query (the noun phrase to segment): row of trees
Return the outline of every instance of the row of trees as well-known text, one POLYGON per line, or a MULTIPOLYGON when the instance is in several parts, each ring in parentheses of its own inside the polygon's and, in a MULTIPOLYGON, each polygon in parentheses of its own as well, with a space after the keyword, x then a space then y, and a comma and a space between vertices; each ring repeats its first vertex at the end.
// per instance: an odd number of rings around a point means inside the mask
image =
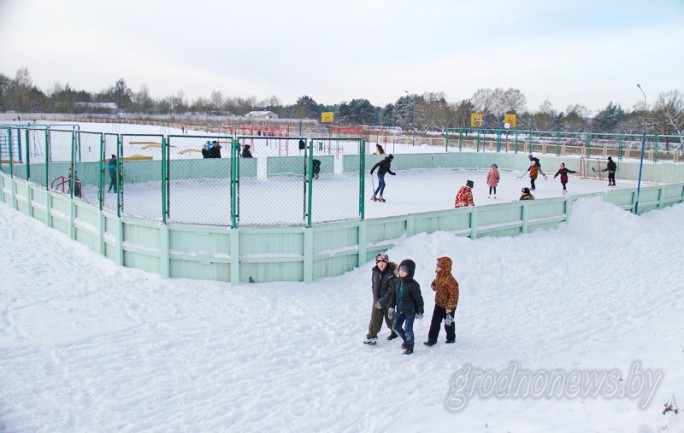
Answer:
POLYGON ((565 131, 607 133, 639 133, 645 128, 649 134, 684 136, 684 92, 676 90, 660 94, 651 108, 640 102, 630 112, 612 102, 591 117, 587 107, 580 105, 568 106, 565 111, 556 111, 547 99, 536 111, 528 111, 525 95, 519 89, 479 89, 470 98, 454 103, 447 102, 444 92, 402 95, 395 103, 380 107, 373 106, 367 99, 357 99, 332 105, 319 104, 309 96, 301 96, 294 105, 285 105, 275 96, 263 101, 255 98, 227 97, 220 91, 213 91, 209 98, 198 98, 189 103, 182 90, 175 95, 159 99, 153 98, 144 84, 137 93, 129 88, 124 79, 120 79, 111 87, 96 93, 72 89, 69 84, 56 84, 45 93, 33 85, 28 69, 20 68, 13 79, 0 73, 0 112, 11 111, 19 112, 94 113, 108 111, 105 107, 95 103, 115 103, 120 112, 153 115, 182 115, 188 113, 206 113, 224 115, 243 115, 254 110, 266 110, 274 112, 282 118, 301 118, 320 119, 321 112, 335 112, 335 124, 348 125, 377 125, 421 132, 440 131, 450 128, 470 127, 470 113, 483 113, 486 128, 501 128, 504 114, 517 114, 517 129, 544 131, 565 131))

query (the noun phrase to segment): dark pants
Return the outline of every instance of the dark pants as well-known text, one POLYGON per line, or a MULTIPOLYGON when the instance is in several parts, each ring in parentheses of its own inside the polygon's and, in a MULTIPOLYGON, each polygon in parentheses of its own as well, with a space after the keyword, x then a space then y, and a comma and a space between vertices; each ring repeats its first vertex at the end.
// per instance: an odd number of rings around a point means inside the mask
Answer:
POLYGON ((566 186, 567 182, 561 182, 564 192, 566 190, 566 186))
MULTIPOLYGON (((437 305, 435 305, 433 313, 430 327, 428 335, 428 342, 435 343, 437 340, 439 334, 442 321, 446 318, 447 314, 445 308, 437 305)), ((455 332, 455 325, 452 321, 452 325, 444 325, 447 340, 455 340, 456 337, 455 332)), ((455 311, 453 311, 449 314, 453 319, 455 311)))
POLYGON ((489 189, 489 194, 493 194, 496 195, 496 186, 490 186, 489 189))
POLYGON ((109 170, 110 179, 110 183, 108 191, 112 192, 112 188, 113 189, 115 193, 117 190, 116 171, 109 170))
POLYGON ((532 178, 532 177, 530 178, 531 188, 529 189, 534 190, 535 190, 535 182, 536 178, 532 178))
POLYGON ((608 175, 609 185, 611 185, 615 186, 615 171, 608 171, 608 175))
POLYGON ((375 308, 376 303, 377 305, 378 300, 374 298, 373 303, 371 317, 368 330, 367 339, 376 338, 378 333, 382 328, 383 318, 387 326, 391 330, 392 328, 392 322, 389 318, 388 313, 388 308, 384 307, 380 309, 375 308))
POLYGON ((414 314, 406 314, 397 312, 395 315, 392 329, 408 344, 413 345, 414 343, 414 338, 413 325, 416 315, 414 314))

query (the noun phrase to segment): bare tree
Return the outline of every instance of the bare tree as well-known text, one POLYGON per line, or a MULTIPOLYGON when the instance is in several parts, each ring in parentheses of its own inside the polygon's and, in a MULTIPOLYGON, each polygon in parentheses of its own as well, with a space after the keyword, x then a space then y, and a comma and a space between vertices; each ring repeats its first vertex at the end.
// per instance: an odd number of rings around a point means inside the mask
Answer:
POLYGON ((225 99, 221 91, 213 91, 211 94, 210 100, 212 108, 217 111, 222 111, 224 107, 225 101, 225 99))
MULTIPOLYGON (((654 115, 659 126, 659 131, 661 134, 668 135, 676 134, 679 138, 679 142, 673 150, 682 150, 682 142, 684 138, 684 93, 678 90, 660 94, 654 106, 654 115)), ((666 149, 669 149, 669 137, 666 137, 666 149)))
POLYGON ((15 85, 16 106, 19 112, 25 112, 29 111, 32 85, 30 74, 27 68, 19 68, 16 74, 15 85))

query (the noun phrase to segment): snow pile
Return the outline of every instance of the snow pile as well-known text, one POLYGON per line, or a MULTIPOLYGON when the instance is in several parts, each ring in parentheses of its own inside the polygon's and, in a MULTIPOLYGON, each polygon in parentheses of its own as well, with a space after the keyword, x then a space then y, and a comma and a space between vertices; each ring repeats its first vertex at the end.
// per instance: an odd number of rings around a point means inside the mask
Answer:
POLYGON ((4 252, 0 292, 0 432, 260 432, 264 431, 521 432, 632 432, 683 431, 682 415, 662 414, 662 405, 675 393, 684 402, 684 318, 680 265, 684 226, 684 204, 638 217, 596 199, 575 202, 571 221, 557 229, 515 237, 471 240, 442 233, 409 237, 387 253, 394 262, 409 257, 417 262, 416 276, 426 301, 426 318, 416 322, 416 353, 402 356, 400 341, 386 341, 387 329, 382 329, 377 347, 362 344, 370 315, 370 263, 339 277, 304 283, 277 283, 234 286, 217 282, 163 279, 143 272, 121 268, 38 223, 0 204, 0 248, 4 252), (452 379, 468 365, 481 371, 502 371, 513 363, 531 371, 621 371, 621 384, 630 381, 630 368, 638 360, 643 371, 664 372, 648 408, 641 410, 638 398, 470 398, 464 410, 449 411, 444 403, 453 394, 452 379), (423 347, 434 301, 430 286, 436 258, 445 254, 454 260, 454 274, 462 290, 456 318, 457 344, 445 346, 443 330, 435 347, 423 347))

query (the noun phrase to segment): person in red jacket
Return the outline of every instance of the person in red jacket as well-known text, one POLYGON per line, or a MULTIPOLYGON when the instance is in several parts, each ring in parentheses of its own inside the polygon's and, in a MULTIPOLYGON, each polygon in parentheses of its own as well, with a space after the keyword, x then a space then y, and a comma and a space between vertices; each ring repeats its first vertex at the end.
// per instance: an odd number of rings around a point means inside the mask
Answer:
POLYGON ((474 203, 472 191, 474 184, 472 180, 467 180, 466 185, 461 187, 458 192, 455 199, 455 208, 474 206, 474 203))
POLYGON ((445 256, 437 259, 436 270, 436 275, 431 285, 432 290, 435 291, 435 305, 428 335, 428 339, 424 344, 429 347, 436 345, 442 321, 444 321, 444 326, 446 333, 446 343, 454 343, 456 338, 454 319, 454 315, 458 304, 459 294, 459 287, 458 283, 451 273, 452 265, 452 260, 445 256))

